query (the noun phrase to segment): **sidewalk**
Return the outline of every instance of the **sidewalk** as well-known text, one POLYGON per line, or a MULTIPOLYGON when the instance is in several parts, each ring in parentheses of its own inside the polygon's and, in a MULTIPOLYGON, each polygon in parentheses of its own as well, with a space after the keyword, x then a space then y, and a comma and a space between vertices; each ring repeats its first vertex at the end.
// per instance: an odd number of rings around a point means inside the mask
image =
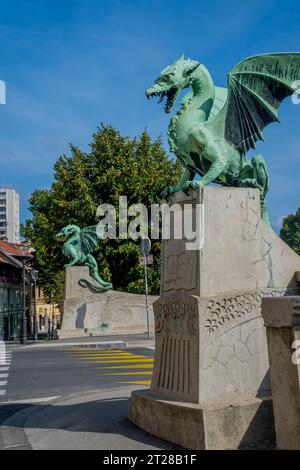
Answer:
POLYGON ((148 339, 147 334, 134 334, 130 335, 106 335, 86 337, 69 338, 58 340, 40 340, 36 342, 29 340, 27 345, 23 345, 16 341, 8 341, 4 343, 8 346, 13 346, 19 349, 24 348, 37 348, 68 347, 75 346, 82 347, 109 348, 119 349, 132 348, 144 347, 153 349, 155 344, 154 338, 148 339))
POLYGON ((132 390, 145 387, 136 387, 112 389, 105 391, 95 391, 76 394, 61 398, 50 397, 47 403, 37 402, 33 400, 31 404, 19 402, 9 402, 1 406, 8 407, 10 415, 2 424, 0 430, 0 448, 7 449, 72 450, 127 450, 176 449, 174 445, 154 437, 141 430, 128 420, 128 401, 132 390))

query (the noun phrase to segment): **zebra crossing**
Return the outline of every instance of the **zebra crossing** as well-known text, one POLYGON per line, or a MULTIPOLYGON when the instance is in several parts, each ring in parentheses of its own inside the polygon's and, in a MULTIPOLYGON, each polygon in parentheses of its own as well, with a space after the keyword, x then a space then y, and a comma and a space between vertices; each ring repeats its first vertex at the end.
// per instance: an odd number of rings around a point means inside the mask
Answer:
POLYGON ((154 360, 153 357, 153 350, 149 351, 145 354, 139 353, 134 353, 127 350, 99 350, 92 348, 68 348, 68 353, 72 358, 77 359, 80 363, 91 367, 95 370, 102 376, 109 376, 113 379, 114 378, 115 383, 137 385, 150 385, 154 360))
POLYGON ((8 351, 6 347, 5 343, 0 341, 0 396, 4 397, 3 396, 6 394, 6 389, 8 381, 9 370, 11 362, 11 355, 12 355, 11 351, 8 351))

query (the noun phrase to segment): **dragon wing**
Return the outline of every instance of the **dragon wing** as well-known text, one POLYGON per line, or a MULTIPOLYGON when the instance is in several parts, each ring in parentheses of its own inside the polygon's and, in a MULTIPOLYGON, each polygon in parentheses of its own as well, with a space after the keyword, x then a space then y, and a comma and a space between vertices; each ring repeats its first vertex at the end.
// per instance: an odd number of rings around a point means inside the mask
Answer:
POLYGON ((96 225, 94 226, 90 226, 83 228, 80 232, 81 249, 82 251, 85 255, 90 254, 93 252, 97 245, 99 241, 99 238, 97 232, 97 227, 96 225))
POLYGON ((228 94, 226 103, 219 113, 207 121, 207 127, 221 135, 241 153, 245 154, 250 148, 255 148, 256 141, 263 140, 262 129, 272 122, 279 122, 278 111, 280 104, 285 98, 295 92, 296 88, 294 82, 300 79, 300 53, 275 53, 254 56, 244 60, 236 66, 228 75, 228 94))
POLYGON ((228 90, 226 88, 220 87, 215 87, 215 96, 212 108, 211 109, 209 116, 209 120, 213 119, 222 109, 224 105, 226 102, 228 94, 228 90))

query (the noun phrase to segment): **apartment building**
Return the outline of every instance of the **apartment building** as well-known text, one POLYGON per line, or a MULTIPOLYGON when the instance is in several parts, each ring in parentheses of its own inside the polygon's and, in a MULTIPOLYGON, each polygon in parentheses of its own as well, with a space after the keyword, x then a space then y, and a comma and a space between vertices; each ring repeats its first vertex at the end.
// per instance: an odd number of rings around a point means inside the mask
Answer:
POLYGON ((15 189, 10 188, 0 187, 0 240, 4 240, 13 243, 19 243, 19 196, 15 189))

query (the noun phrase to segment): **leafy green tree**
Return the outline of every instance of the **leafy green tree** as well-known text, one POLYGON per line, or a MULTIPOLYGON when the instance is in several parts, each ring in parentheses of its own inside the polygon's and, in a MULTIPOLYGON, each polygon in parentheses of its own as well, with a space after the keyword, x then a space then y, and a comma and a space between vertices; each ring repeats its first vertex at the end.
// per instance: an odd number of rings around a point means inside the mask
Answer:
MULTIPOLYGON (((29 201, 32 218, 26 221, 22 229, 23 236, 32 243, 35 250, 36 264, 39 271, 39 283, 48 298, 54 289, 56 301, 63 298, 63 266, 66 261, 61 253, 61 244, 54 235, 65 225, 75 224, 81 227, 97 224, 96 211, 100 203, 111 204, 118 208, 119 196, 128 196, 128 206, 135 203, 142 203, 148 207, 152 204, 161 202, 160 194, 165 186, 174 184, 178 177, 180 170, 179 165, 168 158, 159 139, 152 142, 146 129, 139 138, 122 137, 115 128, 102 124, 93 137, 89 152, 83 152, 74 145, 70 145, 71 155, 60 157, 54 166, 54 182, 49 190, 35 190, 29 201)), ((99 265, 101 277, 113 283, 115 289, 137 293, 143 292, 143 267, 138 265, 138 258, 141 254, 138 240, 100 240, 99 246, 94 253, 99 265)), ((160 271, 160 241, 154 241, 152 248, 154 263, 149 270, 149 292, 156 295, 159 291, 160 271)))
POLYGON ((291 214, 284 218, 282 227, 280 233, 280 237, 300 256, 300 207, 295 214, 291 214))

